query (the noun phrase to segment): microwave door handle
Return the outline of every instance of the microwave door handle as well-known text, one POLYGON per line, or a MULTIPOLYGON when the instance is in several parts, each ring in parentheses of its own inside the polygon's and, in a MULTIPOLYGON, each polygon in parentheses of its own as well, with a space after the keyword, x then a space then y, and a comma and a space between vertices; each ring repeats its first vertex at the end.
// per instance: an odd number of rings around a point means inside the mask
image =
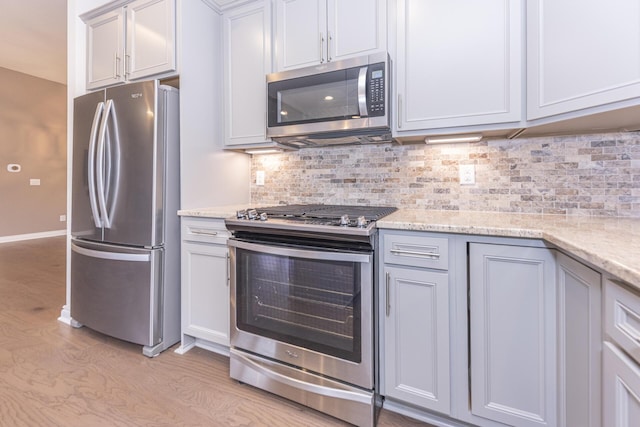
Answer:
POLYGON ((359 69, 358 84, 358 95, 359 115, 362 117, 368 117, 367 103, 366 82, 367 81, 368 67, 363 67, 359 69))

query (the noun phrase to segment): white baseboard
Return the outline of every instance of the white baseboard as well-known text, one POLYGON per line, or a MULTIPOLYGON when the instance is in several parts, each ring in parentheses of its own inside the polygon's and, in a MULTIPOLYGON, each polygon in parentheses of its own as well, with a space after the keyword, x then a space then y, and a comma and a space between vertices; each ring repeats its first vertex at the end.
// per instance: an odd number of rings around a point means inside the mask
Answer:
POLYGON ((60 230, 45 232, 34 233, 18 235, 8 236, 0 236, 0 243, 3 243, 20 241, 36 239, 45 238, 51 237, 62 236, 66 235, 66 229, 62 229, 64 230, 60 230))

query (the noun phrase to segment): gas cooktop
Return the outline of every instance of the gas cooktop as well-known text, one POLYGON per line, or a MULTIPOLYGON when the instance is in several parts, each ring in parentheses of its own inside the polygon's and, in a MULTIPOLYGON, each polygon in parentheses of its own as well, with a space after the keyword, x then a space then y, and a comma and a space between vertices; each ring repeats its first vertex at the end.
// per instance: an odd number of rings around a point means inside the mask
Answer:
POLYGON ((297 231, 322 234, 342 235, 349 234, 370 236, 375 228, 375 221, 394 212, 398 208, 386 206, 325 205, 321 204, 297 204, 293 205, 282 205, 263 207, 238 211, 236 217, 228 219, 224 222, 231 231, 243 231, 264 232, 268 230, 277 231, 297 231))

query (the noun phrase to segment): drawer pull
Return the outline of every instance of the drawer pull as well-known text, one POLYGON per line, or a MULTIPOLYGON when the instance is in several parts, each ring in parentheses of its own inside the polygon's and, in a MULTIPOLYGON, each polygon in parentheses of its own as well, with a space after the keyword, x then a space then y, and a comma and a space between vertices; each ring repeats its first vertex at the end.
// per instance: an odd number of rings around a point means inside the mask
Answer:
POLYGON ((191 229, 190 232, 190 234, 207 236, 217 236, 218 234, 218 232, 217 231, 213 231, 200 229, 191 229))
POLYGON ((426 258, 436 260, 440 258, 440 254, 438 253, 429 253, 425 252, 413 251, 394 249, 390 249, 390 252, 394 255, 400 255, 398 256, 406 255, 426 258))

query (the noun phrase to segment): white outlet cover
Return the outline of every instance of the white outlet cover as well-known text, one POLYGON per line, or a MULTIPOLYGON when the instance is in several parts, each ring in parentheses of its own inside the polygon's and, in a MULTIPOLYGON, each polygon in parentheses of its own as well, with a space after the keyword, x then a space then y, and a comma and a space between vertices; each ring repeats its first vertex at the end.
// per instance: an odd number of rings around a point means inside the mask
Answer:
POLYGON ((263 171, 256 171, 256 185, 261 186, 263 186, 265 182, 265 172, 263 171))
POLYGON ((475 165, 471 164, 471 165, 459 165, 460 183, 462 185, 471 185, 475 184, 475 165))
POLYGON ((37 186, 41 185, 40 180, 41 179, 30 179, 30 185, 33 186, 37 186))

